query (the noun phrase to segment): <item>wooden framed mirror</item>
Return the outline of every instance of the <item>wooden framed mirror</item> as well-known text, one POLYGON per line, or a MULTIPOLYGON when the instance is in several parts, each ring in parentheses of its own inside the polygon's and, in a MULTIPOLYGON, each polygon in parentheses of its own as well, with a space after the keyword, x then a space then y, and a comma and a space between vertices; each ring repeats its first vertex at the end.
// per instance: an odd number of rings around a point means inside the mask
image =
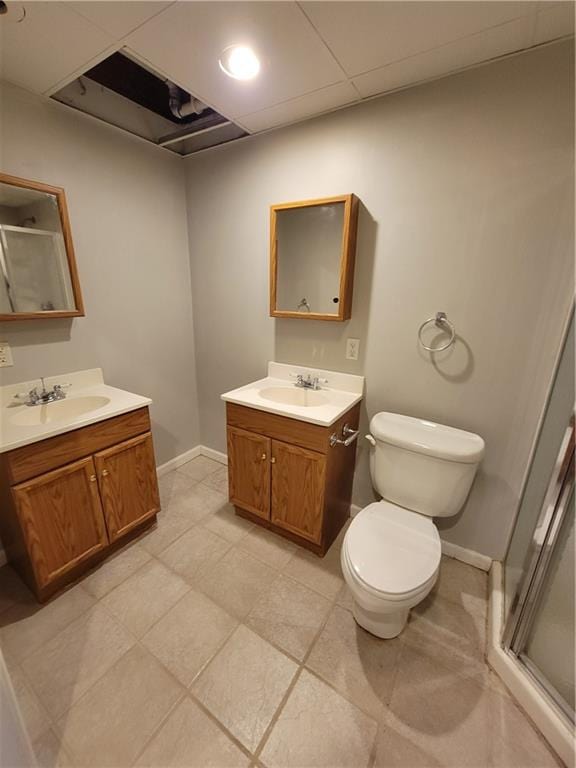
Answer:
POLYGON ((354 194, 340 196, 272 205, 270 211, 270 313, 271 317, 339 321, 348 320, 351 314, 359 200, 354 194))
POLYGON ((53 186, 0 173, 0 321, 57 318, 84 316, 84 309, 75 258, 64 190, 53 186))

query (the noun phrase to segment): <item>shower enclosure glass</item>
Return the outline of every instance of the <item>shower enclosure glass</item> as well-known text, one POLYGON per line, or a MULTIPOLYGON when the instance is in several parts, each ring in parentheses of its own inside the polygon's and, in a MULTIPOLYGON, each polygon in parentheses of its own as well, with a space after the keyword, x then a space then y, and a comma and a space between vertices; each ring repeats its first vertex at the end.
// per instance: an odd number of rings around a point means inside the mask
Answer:
POLYGON ((574 519, 574 461, 575 439, 574 401, 574 319, 572 315, 541 426, 513 535, 504 565, 506 626, 503 639, 504 646, 561 714, 574 722, 575 590, 574 519))

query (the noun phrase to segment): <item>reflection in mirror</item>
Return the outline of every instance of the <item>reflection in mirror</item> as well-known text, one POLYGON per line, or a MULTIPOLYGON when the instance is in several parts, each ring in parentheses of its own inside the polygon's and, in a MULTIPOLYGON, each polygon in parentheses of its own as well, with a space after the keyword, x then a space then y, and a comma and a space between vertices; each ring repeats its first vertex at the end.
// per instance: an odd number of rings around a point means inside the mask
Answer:
POLYGON ((2 175, 0 183, 0 314, 3 320, 50 316, 60 317, 83 314, 79 287, 75 281, 75 265, 65 209, 64 194, 62 190, 12 177, 2 175))
POLYGON ((344 202, 338 202, 329 204, 278 211, 276 229, 277 236, 278 272, 277 309, 282 310, 331 314, 336 313, 339 300, 340 265, 344 218, 344 202))
POLYGON ((345 320, 350 316, 358 202, 354 194, 339 197, 278 205, 271 207, 271 315, 277 317, 293 317, 303 319, 345 320))

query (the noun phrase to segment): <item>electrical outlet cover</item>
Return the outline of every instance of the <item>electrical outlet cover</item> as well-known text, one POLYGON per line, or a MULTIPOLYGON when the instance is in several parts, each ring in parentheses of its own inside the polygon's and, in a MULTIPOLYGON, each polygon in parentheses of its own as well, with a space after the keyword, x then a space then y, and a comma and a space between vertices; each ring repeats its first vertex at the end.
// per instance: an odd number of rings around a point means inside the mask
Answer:
POLYGON ((360 340, 353 338, 348 338, 346 344, 346 359, 353 360, 358 360, 360 340))
POLYGON ((0 367, 8 367, 13 366, 13 360, 12 356, 11 349, 7 342, 0 341, 0 367))

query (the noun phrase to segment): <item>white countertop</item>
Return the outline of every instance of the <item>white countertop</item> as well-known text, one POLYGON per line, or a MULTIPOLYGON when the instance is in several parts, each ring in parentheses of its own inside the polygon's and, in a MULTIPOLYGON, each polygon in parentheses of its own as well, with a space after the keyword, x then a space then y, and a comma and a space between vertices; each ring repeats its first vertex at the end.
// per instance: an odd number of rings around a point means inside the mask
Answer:
POLYGON ((46 377, 45 382, 47 388, 64 383, 72 385, 66 391, 66 398, 56 403, 62 403, 88 397, 107 398, 109 402, 86 413, 59 421, 27 425, 15 423, 14 419, 25 418, 33 411, 37 414, 40 421, 52 404, 29 406, 14 401, 14 394, 27 392, 40 383, 36 380, 0 387, 0 453, 7 451, 61 434, 150 405, 153 401, 149 398, 131 393, 105 384, 101 369, 92 369, 59 376, 46 377))
POLYGON ((364 388, 364 377, 324 370, 270 362, 268 366, 268 376, 259 380, 222 394, 221 398, 225 401, 322 426, 329 426, 336 422, 351 407, 362 400, 364 388), (308 392, 314 398, 325 401, 319 404, 309 405, 290 404, 271 400, 266 390, 288 390, 287 394, 290 398, 292 388, 305 399, 308 392), (297 374, 316 376, 323 381, 319 390, 309 390, 295 387, 295 378, 297 374))

